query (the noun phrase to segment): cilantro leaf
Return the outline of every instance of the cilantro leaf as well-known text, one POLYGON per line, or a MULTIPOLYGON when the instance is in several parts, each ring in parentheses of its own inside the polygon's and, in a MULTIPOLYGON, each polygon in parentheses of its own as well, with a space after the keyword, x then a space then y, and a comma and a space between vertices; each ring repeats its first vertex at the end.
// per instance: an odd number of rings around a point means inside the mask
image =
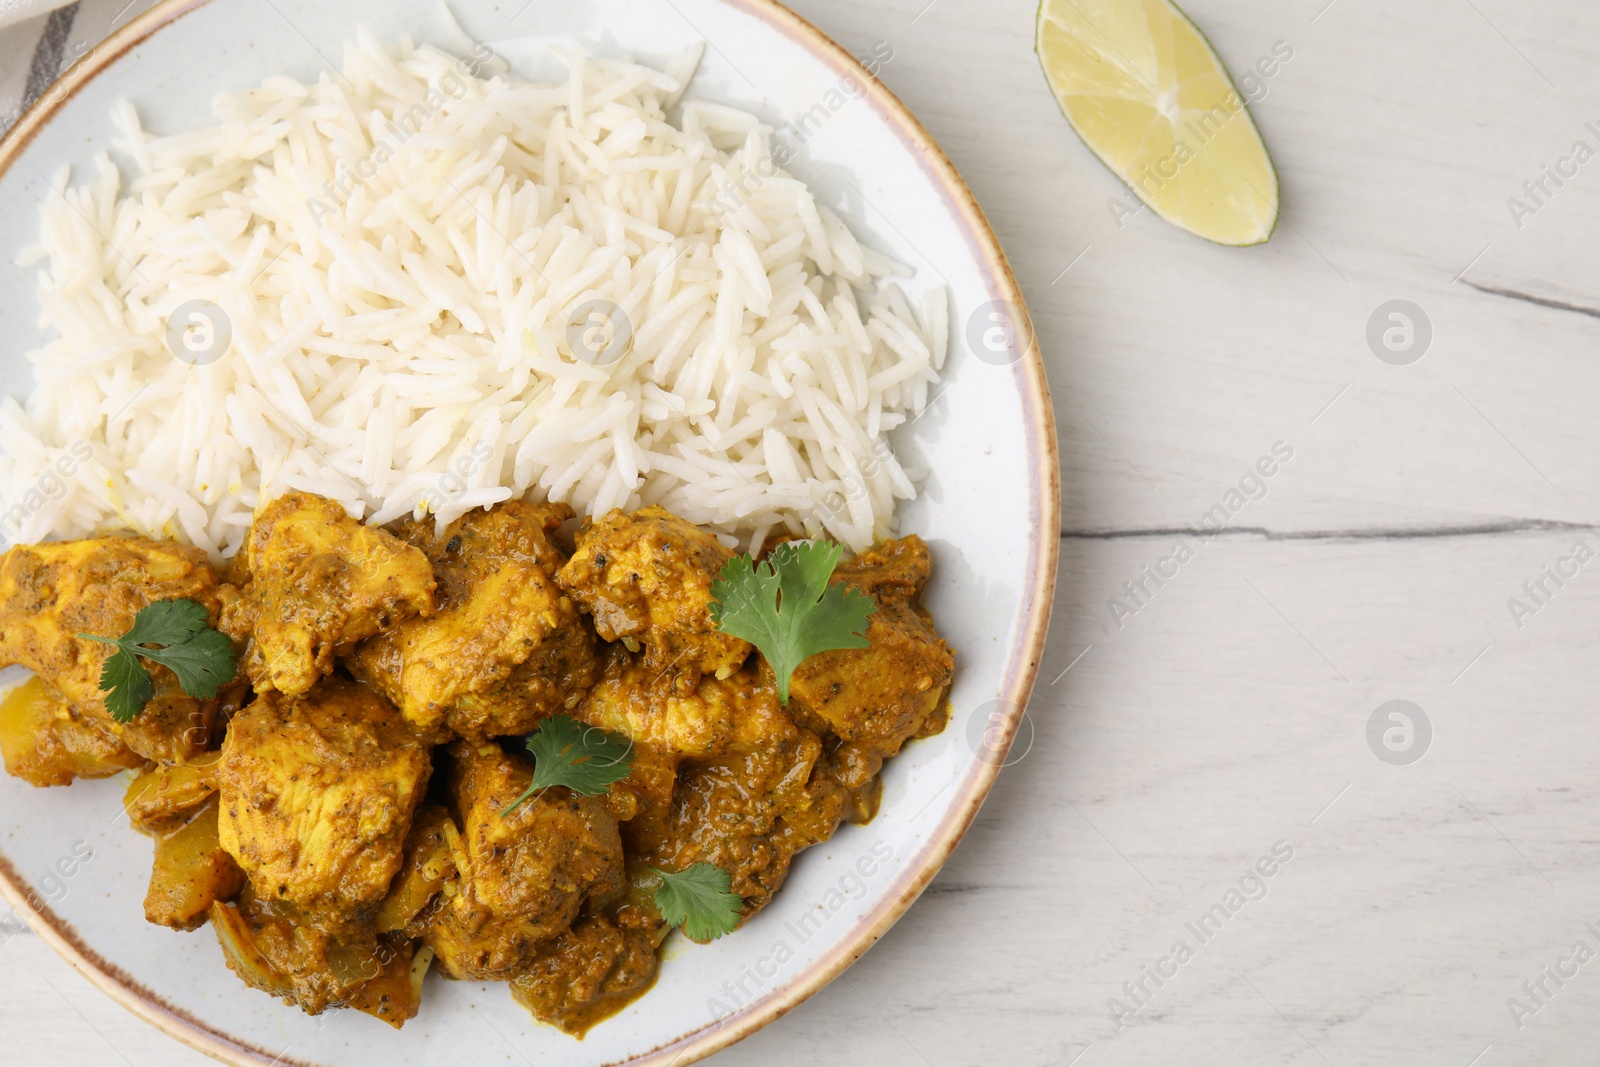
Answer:
POLYGON ((133 654, 120 648, 103 664, 100 680, 100 689, 107 692, 106 708, 116 722, 124 725, 130 723, 155 693, 153 684, 148 673, 133 654))
POLYGON ((678 873, 670 873, 653 867, 649 868, 663 880, 655 893, 656 909, 669 924, 682 927, 687 936, 698 942, 706 942, 732 932, 741 918, 743 899, 731 891, 731 877, 726 871, 710 863, 699 862, 678 873))
POLYGON ((843 549, 832 542, 786 543, 778 546, 758 565, 747 555, 737 556, 728 563, 712 586, 712 618, 720 631, 749 641, 760 651, 776 674, 780 703, 787 707, 791 674, 807 659, 820 652, 870 647, 865 635, 869 618, 877 608, 872 599, 847 583, 828 584, 843 549))
POLYGON ((139 612, 132 626, 119 642, 126 645, 142 645, 153 644, 165 646, 179 645, 191 639, 207 628, 208 614, 204 606, 194 600, 174 599, 151 603, 139 612))
POLYGON ((162 649, 138 648, 138 655, 166 666, 176 674, 183 690, 192 697, 205 700, 214 697, 219 689, 234 677, 235 665, 232 641, 226 634, 205 628, 183 643, 172 644, 162 649))
POLYGON ((77 637, 114 646, 117 650, 103 665, 99 686, 106 694, 106 708, 117 723, 128 724, 139 714, 155 693, 148 669, 139 660, 143 658, 166 666, 174 672, 184 692, 198 699, 209 699, 236 674, 236 655, 230 637, 208 627, 208 613, 204 605, 190 599, 172 599, 152 603, 140 610, 128 632, 118 639, 82 633, 77 637))
POLYGON ((501 813, 503 819, 537 793, 552 786, 563 786, 583 795, 593 796, 607 793, 612 784, 628 776, 631 770, 633 755, 631 740, 596 727, 586 726, 565 715, 557 715, 545 720, 537 731, 527 736, 524 743, 536 762, 532 781, 526 791, 501 813))

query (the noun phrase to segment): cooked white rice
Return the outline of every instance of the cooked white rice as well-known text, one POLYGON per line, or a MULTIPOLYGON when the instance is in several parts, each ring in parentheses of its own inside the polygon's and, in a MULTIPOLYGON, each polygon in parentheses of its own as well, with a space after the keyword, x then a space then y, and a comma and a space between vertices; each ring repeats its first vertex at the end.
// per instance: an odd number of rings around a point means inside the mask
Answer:
MULTIPOLYGON (((677 76, 627 62, 566 55, 567 83, 540 86, 407 41, 386 48, 365 35, 346 47, 342 72, 307 86, 284 76, 215 101, 216 126, 167 137, 149 135, 128 103, 115 113, 132 180, 103 156, 95 179, 75 189, 63 170, 42 210, 42 240, 23 260, 40 263, 42 323, 60 336, 30 355, 37 382, 25 405, 0 404, 0 528, 10 541, 86 535, 115 527, 183 539, 219 556, 235 551, 258 503, 296 488, 330 496, 370 522, 432 512, 444 523, 473 508, 520 496, 568 501, 583 515, 656 503, 751 545, 781 528, 862 548, 891 531, 895 501, 914 497, 916 476, 897 464, 883 436, 923 410, 943 363, 948 331, 946 293, 937 289, 912 305, 888 277, 902 270, 864 245, 796 179, 770 166, 773 132, 750 113, 688 99, 675 126, 666 120, 697 57, 675 64, 677 76), (166 334, 173 310, 198 299, 223 309, 232 347, 207 366, 175 358, 166 334), (621 307, 633 331, 601 360, 578 358, 569 345, 571 316, 595 300, 621 307)), ((600 345, 608 332, 579 332, 600 345)))

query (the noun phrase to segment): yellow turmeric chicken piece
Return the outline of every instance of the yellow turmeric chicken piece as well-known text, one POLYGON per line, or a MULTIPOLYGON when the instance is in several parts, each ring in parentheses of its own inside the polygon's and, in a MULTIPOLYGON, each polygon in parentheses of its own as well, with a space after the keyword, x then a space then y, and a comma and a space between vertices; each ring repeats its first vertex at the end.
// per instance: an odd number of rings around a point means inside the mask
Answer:
MULTIPOLYGON (((0 666, 19 664, 34 672, 71 707, 71 720, 87 728, 93 723, 139 756, 163 763, 180 762, 204 751, 218 703, 188 697, 169 668, 146 663, 156 692, 139 717, 126 726, 115 723, 106 711, 100 680, 102 666, 115 650, 108 645, 79 638, 78 633, 115 638, 130 630, 140 610, 162 599, 192 599, 204 605, 214 626, 220 611, 218 576, 202 551, 169 541, 156 542, 132 536, 13 546, 0 559, 0 666)), ((65 751, 97 748, 81 730, 60 726, 71 735, 41 741, 41 750, 55 745, 65 751)), ((62 782, 77 772, 69 755, 35 776, 62 782)), ((129 766, 110 746, 100 751, 106 763, 129 766)))
POLYGON ((751 750, 773 733, 792 728, 768 692, 763 700, 755 671, 747 667, 723 680, 706 675, 688 692, 681 690, 681 679, 645 667, 638 657, 619 644, 607 646, 605 668, 601 679, 572 713, 579 722, 627 738, 632 745, 629 776, 613 784, 604 800, 620 822, 633 819, 643 811, 664 811, 671 800, 680 763, 686 758, 708 758, 751 750))
POLYGON ((232 598, 221 628, 237 640, 250 637, 243 667, 259 693, 273 688, 290 696, 302 695, 334 668, 335 659, 362 641, 418 615, 433 614, 435 579, 426 555, 382 530, 355 522, 337 502, 304 493, 291 493, 267 505, 257 515, 241 552, 250 580, 242 600, 232 598))
POLYGON ((753 751, 774 738, 792 733, 793 724, 777 703, 775 691, 753 668, 743 668, 721 680, 713 676, 702 677, 694 688, 684 693, 664 675, 614 645, 601 679, 572 713, 581 721, 631 739, 637 746, 683 758, 711 758, 753 751))
POLYGON ((646 810, 622 826, 631 854, 660 869, 678 873, 701 861, 717 865, 730 875, 732 891, 744 898, 746 920, 764 907, 786 879, 794 854, 830 838, 845 815, 849 796, 836 780, 817 735, 808 729, 794 727, 769 739, 759 750, 708 761, 687 761, 680 764, 669 808, 646 810))
MULTIPOLYGON (((915 535, 886 543, 838 566, 832 581, 850 583, 874 599, 877 609, 869 619, 867 648, 836 650, 815 655, 800 665, 791 675, 789 707, 797 722, 845 742, 833 759, 841 780, 849 788, 862 788, 878 773, 884 760, 897 754, 907 740, 943 728, 943 702, 953 676, 953 659, 949 647, 937 634, 919 599, 930 575, 931 561, 926 544, 915 535)), ((763 662, 763 679, 771 680, 771 669, 763 662)))
POLYGON ((716 537, 658 506, 650 506, 630 515, 617 510, 584 526, 577 535, 575 553, 557 577, 560 583, 593 617, 595 628, 604 641, 622 641, 634 650, 643 645, 646 666, 658 672, 673 672, 691 689, 701 672, 726 677, 746 661, 753 649, 747 641, 719 632, 710 616, 711 585, 733 554, 716 537))
POLYGON ((266 693, 232 721, 217 772, 221 801, 219 840, 247 874, 259 898, 299 906, 308 921, 329 932, 341 932, 369 921, 399 869, 413 814, 423 796, 431 770, 429 748, 390 706, 364 686, 330 677, 300 699, 266 693))
POLYGON ((642 907, 629 904, 610 915, 588 915, 579 919, 570 930, 542 946, 527 972, 512 981, 513 997, 540 1020, 577 1037, 639 996, 653 984, 659 967, 658 948, 668 932, 650 904, 642 907))
POLYGON ((614 651, 602 679, 574 713, 581 721, 631 738, 636 749, 632 774, 612 787, 614 809, 627 818, 622 829, 631 854, 666 870, 679 871, 704 860, 729 872, 733 891, 745 897, 747 916, 760 909, 783 882, 794 853, 830 837, 846 812, 848 795, 834 778, 817 733, 796 725, 780 706, 771 678, 749 666, 722 680, 707 675, 687 694, 625 652, 614 651), (659 788, 661 765, 670 768, 665 791, 659 788), (631 795, 633 804, 618 802, 631 795))
POLYGON ((603 902, 624 890, 622 844, 615 820, 599 798, 580 795, 559 786, 542 791, 507 815, 506 811, 532 781, 532 765, 494 745, 457 741, 449 747, 444 789, 461 821, 451 851, 459 877, 443 889, 443 904, 433 910, 422 940, 436 952, 441 972, 452 978, 482 980, 511 978, 527 969, 542 944, 568 930, 587 902, 603 902))
POLYGON ((566 559, 549 535, 573 514, 568 506, 506 503, 489 512, 474 510, 436 534, 432 520, 403 523, 399 535, 428 555, 438 580, 436 614, 404 622, 356 648, 350 667, 388 697, 415 724, 430 731, 442 726, 473 740, 530 733, 541 719, 572 705, 592 683, 596 672, 594 639, 573 602, 556 583, 555 575, 566 559))

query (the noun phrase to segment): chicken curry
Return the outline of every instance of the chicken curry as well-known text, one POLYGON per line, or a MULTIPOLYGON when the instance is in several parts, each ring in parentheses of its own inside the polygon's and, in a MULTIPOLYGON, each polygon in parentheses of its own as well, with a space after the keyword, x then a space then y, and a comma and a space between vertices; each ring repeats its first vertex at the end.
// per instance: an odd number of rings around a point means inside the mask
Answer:
POLYGON ((0 744, 7 772, 40 787, 136 771, 123 802, 134 827, 155 839, 145 918, 180 931, 211 925, 230 968, 248 984, 315 1013, 350 1006, 398 1027, 418 1012, 423 978, 432 965, 449 979, 504 980, 535 1017, 578 1036, 650 987, 671 924, 659 890, 674 872, 715 869, 739 922, 756 914, 782 886, 795 854, 877 811, 881 766, 910 740, 942 730, 953 659, 920 601, 931 568, 928 547, 916 536, 887 542, 823 575, 871 611, 858 640, 807 656, 780 679, 769 659, 718 619, 717 582, 735 556, 717 537, 655 506, 575 525, 567 506, 505 503, 438 527, 432 519, 368 528, 331 500, 291 493, 260 509, 241 552, 222 570, 195 548, 125 536, 12 547, 0 560, 0 660, 35 674, 0 706, 0 744), (206 699, 189 694, 173 669, 154 661, 138 715, 112 715, 102 673, 115 649, 99 640, 128 633, 152 604, 189 600, 233 646, 238 672, 206 699), (539 784, 549 752, 523 740, 560 727, 623 742, 628 752, 601 789, 539 784))

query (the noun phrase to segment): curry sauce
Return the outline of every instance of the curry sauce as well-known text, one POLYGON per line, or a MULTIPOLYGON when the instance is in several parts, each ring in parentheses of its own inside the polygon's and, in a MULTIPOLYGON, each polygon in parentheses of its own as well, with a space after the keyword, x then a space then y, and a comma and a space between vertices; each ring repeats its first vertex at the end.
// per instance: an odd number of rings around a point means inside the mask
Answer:
POLYGON ((247 984, 313 1012, 350 1006, 398 1027, 420 1010, 424 975, 433 968, 449 979, 509 981, 512 995, 539 1019, 579 1036, 651 988, 670 927, 654 904, 655 873, 711 863, 725 873, 746 921, 780 892, 796 854, 877 813, 883 764, 911 740, 943 730, 954 660, 920 601, 932 563, 920 537, 890 541, 839 565, 831 578, 872 599, 864 646, 814 654, 793 670, 786 707, 765 657, 712 621, 713 583, 733 555, 715 536, 658 507, 614 512, 576 528, 566 505, 502 504, 443 524, 408 519, 379 530, 353 521, 336 502, 297 492, 261 508, 238 557, 221 572, 191 548, 127 537, 15 547, 0 558, 0 663, 22 663, 36 676, 0 704, 0 745, 8 772, 41 787, 138 769, 124 802, 133 825, 157 842, 146 919, 179 930, 210 922, 229 966, 247 984), (123 634, 143 607, 176 596, 194 600, 238 651, 238 679, 212 701, 189 698, 159 666, 146 710, 126 724, 108 714, 98 675, 111 649, 77 634, 123 634), (593 796, 558 785, 529 792, 537 768, 518 741, 559 715, 629 743, 627 775, 593 796))

